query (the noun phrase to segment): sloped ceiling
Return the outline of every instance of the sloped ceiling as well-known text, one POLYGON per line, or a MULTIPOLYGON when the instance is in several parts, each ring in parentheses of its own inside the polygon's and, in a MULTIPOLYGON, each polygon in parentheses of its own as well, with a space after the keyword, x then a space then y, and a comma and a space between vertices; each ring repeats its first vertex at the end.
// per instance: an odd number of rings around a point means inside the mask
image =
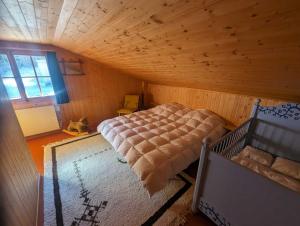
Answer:
POLYGON ((158 83, 255 95, 278 97, 296 100, 300 100, 300 0, 142 0, 0 0, 1 16, 0 24, 1 30, 0 39, 44 43, 50 43, 67 49, 129 72, 142 79, 158 83))

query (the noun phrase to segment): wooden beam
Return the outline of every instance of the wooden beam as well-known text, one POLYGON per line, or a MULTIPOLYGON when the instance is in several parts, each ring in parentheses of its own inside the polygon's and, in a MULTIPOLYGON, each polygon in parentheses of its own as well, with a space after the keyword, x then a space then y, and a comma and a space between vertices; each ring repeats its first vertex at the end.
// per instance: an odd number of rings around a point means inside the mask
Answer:
POLYGON ((40 40, 42 42, 47 42, 50 40, 47 40, 47 31, 48 15, 48 11, 49 5, 48 1, 44 1, 34 0, 33 4, 36 18, 37 29, 39 34, 40 40))
POLYGON ((36 13, 34 5, 33 0, 18 0, 18 5, 19 7, 26 24, 27 27, 29 31, 32 36, 32 39, 36 41, 41 41, 41 39, 39 35, 36 17, 36 13))
POLYGON ((0 40, 0 49, 7 50, 23 50, 42 51, 52 51, 56 49, 56 47, 50 44, 31 43, 24 42, 10 41, 0 40))
POLYGON ((48 6, 47 25, 47 41, 51 42, 53 41, 55 32, 59 18, 64 0, 50 0, 52 1, 48 1, 48 6))
POLYGON ((57 24, 54 36, 54 40, 57 41, 61 38, 62 35, 68 24, 70 18, 78 2, 78 0, 64 0, 62 7, 57 24))

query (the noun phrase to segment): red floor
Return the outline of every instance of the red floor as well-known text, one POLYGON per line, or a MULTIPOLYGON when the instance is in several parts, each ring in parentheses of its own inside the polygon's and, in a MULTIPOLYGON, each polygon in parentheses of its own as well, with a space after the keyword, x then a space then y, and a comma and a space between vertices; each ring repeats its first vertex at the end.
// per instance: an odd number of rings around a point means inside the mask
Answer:
POLYGON ((29 140, 27 140, 27 143, 32 155, 33 160, 35 163, 38 171, 42 176, 44 173, 44 167, 43 163, 44 159, 44 150, 43 146, 47 144, 62 140, 68 138, 73 137, 69 135, 62 132, 59 133, 53 134, 37 138, 33 138, 29 140))

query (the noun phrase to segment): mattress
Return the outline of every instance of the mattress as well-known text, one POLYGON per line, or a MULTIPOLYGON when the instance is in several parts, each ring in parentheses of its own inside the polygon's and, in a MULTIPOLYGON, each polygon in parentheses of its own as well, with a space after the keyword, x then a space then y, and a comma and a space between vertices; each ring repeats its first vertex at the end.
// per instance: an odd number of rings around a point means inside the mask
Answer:
POLYGON ((300 181, 293 178, 287 175, 277 172, 269 167, 249 158, 241 156, 242 155, 237 155, 232 158, 232 160, 241 165, 257 173, 274 181, 290 189, 299 193, 300 193, 300 181))
POLYGON ((151 109, 109 119, 102 122, 97 129, 125 159, 148 191, 150 196, 164 187, 171 178, 186 168, 193 162, 199 158, 203 138, 209 138, 213 141, 220 137, 225 133, 224 124, 224 120, 217 115, 208 110, 204 109, 193 110, 177 103, 168 104, 160 105, 151 109))

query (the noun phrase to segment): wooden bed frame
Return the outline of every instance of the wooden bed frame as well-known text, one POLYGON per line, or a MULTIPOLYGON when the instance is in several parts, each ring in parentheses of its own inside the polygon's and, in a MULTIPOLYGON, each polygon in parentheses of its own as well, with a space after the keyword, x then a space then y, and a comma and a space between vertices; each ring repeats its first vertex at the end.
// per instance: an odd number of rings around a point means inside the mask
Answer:
POLYGON ((293 191, 236 163, 230 160, 230 158, 240 152, 247 144, 258 148, 270 153, 275 156, 279 156, 300 162, 300 104, 290 103, 269 107, 260 106, 260 99, 255 104, 250 118, 238 128, 211 144, 209 140, 205 140, 201 151, 192 207, 193 212, 201 211, 211 219, 215 224, 225 226, 278 226, 287 225, 292 226, 300 225, 300 194, 293 191))

